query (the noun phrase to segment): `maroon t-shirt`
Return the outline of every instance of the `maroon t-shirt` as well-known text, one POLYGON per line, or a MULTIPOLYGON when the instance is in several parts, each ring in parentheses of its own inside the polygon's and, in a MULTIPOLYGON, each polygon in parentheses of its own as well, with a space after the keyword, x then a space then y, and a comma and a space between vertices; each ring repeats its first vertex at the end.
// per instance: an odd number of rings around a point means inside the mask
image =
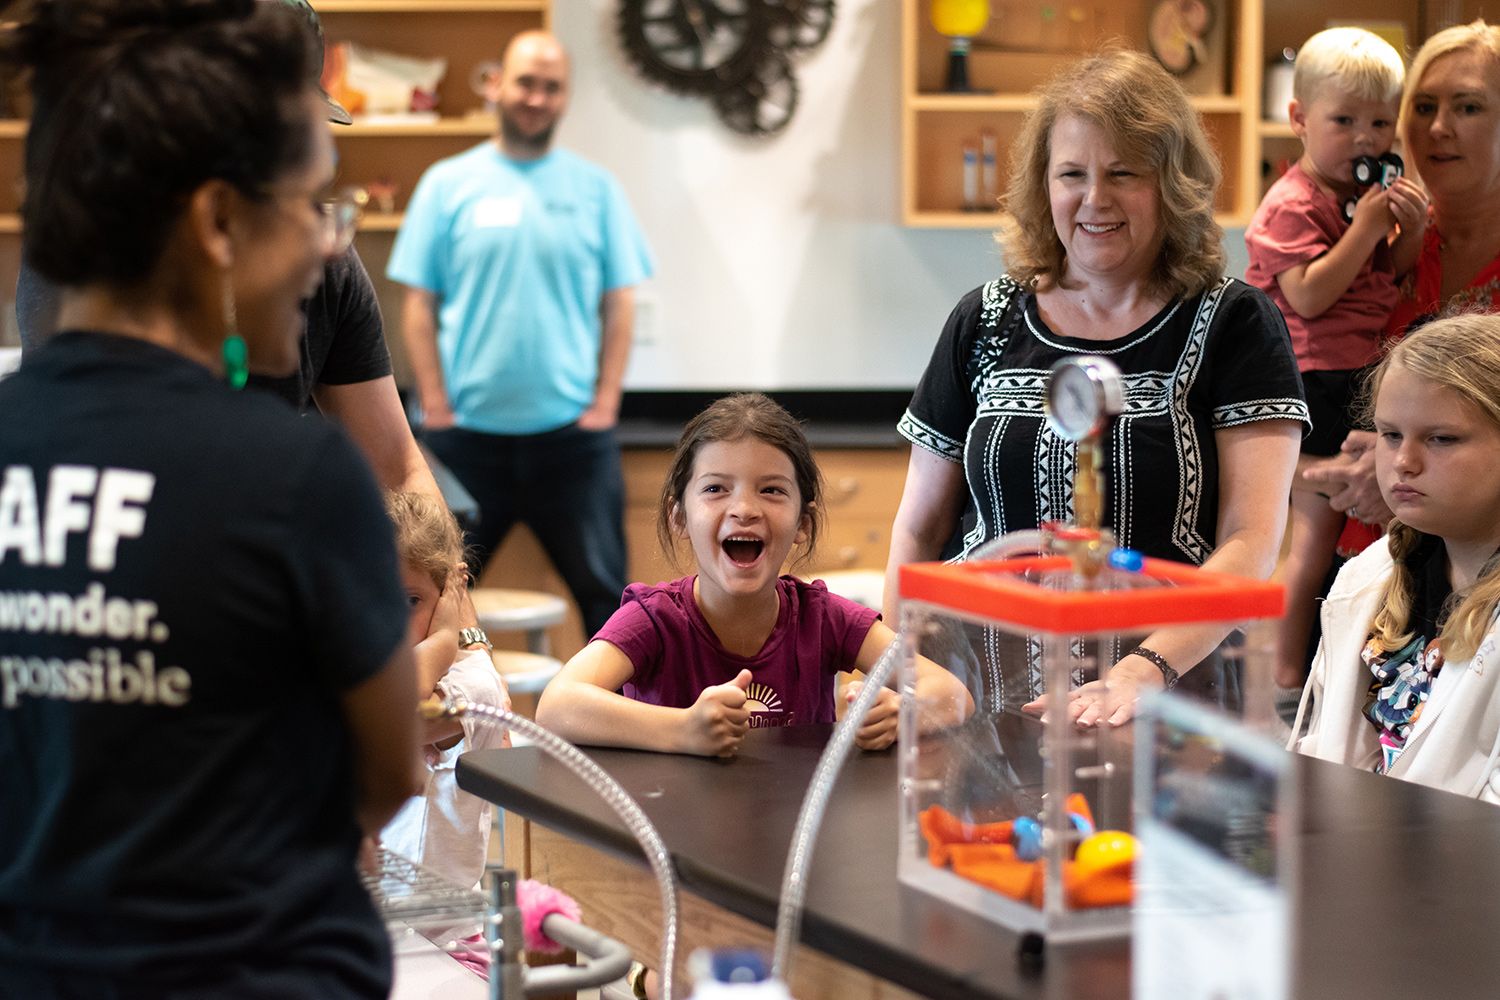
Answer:
POLYGON ((656 585, 633 584, 625 589, 621 607, 594 637, 617 646, 635 665, 635 673, 622 689, 625 696, 647 703, 682 708, 691 707, 705 688, 730 681, 744 668, 754 675, 748 694, 752 728, 834 722, 835 673, 853 669, 859 649, 879 613, 829 592, 821 580, 808 583, 783 575, 777 582, 780 610, 775 628, 756 656, 739 656, 726 651, 705 620, 693 596, 694 576, 656 585))
POLYGON ((1357 369, 1378 358, 1384 327, 1398 297, 1391 251, 1383 239, 1362 266, 1347 291, 1327 311, 1311 319, 1300 317, 1287 301, 1276 276, 1327 253, 1349 228, 1337 199, 1323 192, 1296 163, 1267 192, 1245 233, 1249 262, 1244 281, 1263 290, 1282 309, 1301 371, 1357 369))

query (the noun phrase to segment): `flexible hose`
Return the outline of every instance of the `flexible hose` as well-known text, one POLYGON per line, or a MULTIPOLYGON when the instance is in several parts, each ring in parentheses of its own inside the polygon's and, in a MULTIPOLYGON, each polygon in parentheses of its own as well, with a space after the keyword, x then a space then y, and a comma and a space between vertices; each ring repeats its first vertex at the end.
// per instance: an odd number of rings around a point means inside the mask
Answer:
POLYGON ((1015 555, 1045 553, 1049 551, 1047 536, 1040 530, 1032 529, 1008 533, 983 544, 965 557, 965 561, 981 561, 1000 560, 1015 555))
POLYGON ((532 721, 507 710, 451 697, 443 702, 444 714, 468 717, 494 728, 508 729, 532 741, 536 746, 574 772, 602 797, 637 839, 657 881, 662 903, 663 929, 659 972, 662 997, 670 999, 679 924, 677 884, 669 853, 656 828, 628 792, 595 762, 576 747, 532 721))
POLYGON ((836 779, 863 721, 900 659, 902 646, 899 638, 891 643, 868 673, 861 690, 834 731, 820 758, 799 812, 789 851, 781 889, 776 928, 772 976, 789 985, 793 958, 800 935, 808 869, 824 813, 836 779))

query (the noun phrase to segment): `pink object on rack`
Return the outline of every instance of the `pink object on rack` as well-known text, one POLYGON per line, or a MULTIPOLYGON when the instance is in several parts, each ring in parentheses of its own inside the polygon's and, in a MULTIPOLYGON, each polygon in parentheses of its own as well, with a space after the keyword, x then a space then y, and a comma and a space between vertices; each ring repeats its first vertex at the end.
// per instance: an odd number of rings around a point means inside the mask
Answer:
POLYGON ((523 879, 517 885, 517 901, 521 910, 525 946, 527 950, 548 953, 555 953, 564 950, 562 946, 549 938, 542 931, 543 920, 551 913, 557 913, 575 922, 580 922, 581 910, 574 899, 554 887, 529 879, 523 879))

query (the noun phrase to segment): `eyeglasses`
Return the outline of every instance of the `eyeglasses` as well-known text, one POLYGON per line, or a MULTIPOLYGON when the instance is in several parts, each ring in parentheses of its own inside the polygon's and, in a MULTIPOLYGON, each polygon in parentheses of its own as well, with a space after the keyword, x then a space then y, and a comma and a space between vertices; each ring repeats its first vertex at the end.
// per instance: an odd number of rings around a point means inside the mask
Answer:
POLYGON ((365 206, 370 198, 365 188, 347 187, 329 197, 318 199, 314 203, 322 218, 323 226, 324 252, 331 256, 340 254, 350 246, 365 206))

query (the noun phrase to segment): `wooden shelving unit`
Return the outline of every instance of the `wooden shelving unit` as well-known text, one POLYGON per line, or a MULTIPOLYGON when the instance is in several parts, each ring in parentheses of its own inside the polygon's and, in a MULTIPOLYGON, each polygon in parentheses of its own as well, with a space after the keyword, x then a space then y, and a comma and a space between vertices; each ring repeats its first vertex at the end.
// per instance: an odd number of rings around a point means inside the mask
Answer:
MULTIPOLYGON (((962 144, 986 129, 998 135, 998 172, 1002 191, 1008 174, 1009 145, 1035 101, 1030 92, 1064 64, 1114 38, 1144 50, 1146 18, 1154 0, 1125 0, 1110 8, 1086 6, 1074 1, 992 4, 992 10, 1013 17, 1053 18, 1068 34, 1054 37, 1028 49, 1024 38, 1003 53, 977 48, 971 55, 971 84, 994 92, 983 95, 943 93, 947 43, 928 21, 929 0, 903 0, 902 131, 902 213, 906 225, 936 228, 993 228, 998 221, 995 211, 962 212, 962 144)), ((1287 47, 1299 48, 1308 37, 1342 18, 1401 24, 1410 56, 1430 34, 1453 23, 1467 23, 1485 14, 1478 0, 1443 6, 1415 0, 1362 0, 1356 7, 1303 0, 1209 0, 1223 25, 1210 75, 1202 68, 1184 80, 1193 100, 1221 157, 1224 175, 1217 216, 1224 226, 1245 226, 1283 164, 1301 156, 1301 145, 1287 124, 1263 120, 1263 70, 1287 47)))
POLYGON ((404 218, 404 213, 374 213, 366 212, 360 222, 360 229, 369 232, 395 232, 399 229, 404 218))
POLYGON ((334 126, 333 133, 336 138, 427 138, 447 136, 483 137, 493 134, 496 124, 490 116, 480 114, 456 118, 442 118, 435 122, 387 123, 372 124, 358 121, 354 124, 345 126, 334 126))
POLYGON ((386 13, 419 14, 465 12, 526 12, 543 13, 549 10, 548 0, 321 0, 313 4, 321 16, 325 13, 386 13))
MULTIPOLYGON (((991 5, 1018 21, 1033 14, 1038 26, 1033 39, 1018 38, 1008 52, 976 48, 970 58, 971 84, 988 94, 950 94, 942 91, 947 62, 947 42, 928 21, 928 0, 903 0, 903 98, 902 208, 905 225, 935 228, 993 228, 998 220, 996 211, 962 211, 962 145, 986 129, 998 137, 997 171, 1002 192, 1009 173, 1009 146, 1036 102, 1031 92, 1066 64, 1113 38, 1144 49, 1146 20, 1152 0, 1126 0, 1110 8, 1086 6, 1075 2, 991 5), (1060 25, 1049 39, 1049 24, 1060 25)), ((1219 0, 1219 23, 1211 36, 1216 55, 1184 80, 1192 96, 1223 162, 1225 180, 1220 192, 1218 212, 1222 224, 1244 224, 1260 198, 1260 128, 1261 0, 1219 0)), ((992 23, 991 36, 1009 40, 1005 26, 992 23)))
MULTIPOLYGON (((492 134, 497 126, 493 117, 484 113, 481 97, 469 85, 477 65, 498 60, 510 38, 523 30, 550 27, 550 0, 311 0, 321 20, 328 45, 347 41, 412 57, 447 59, 447 70, 438 87, 437 109, 442 117, 436 122, 361 123, 329 126, 339 150, 339 183, 344 184, 395 183, 396 213, 366 215, 361 224, 361 231, 386 234, 399 228, 403 209, 422 173, 435 161, 461 152, 492 134)), ((363 247, 367 267, 376 278, 386 262, 363 247)))
MULTIPOLYGON (((397 206, 403 208, 422 172, 434 162, 474 145, 496 130, 493 118, 483 113, 481 98, 472 92, 468 82, 476 64, 498 59, 511 36, 525 29, 550 27, 550 0, 313 0, 329 43, 352 41, 408 55, 447 58, 448 72, 439 87, 439 110, 443 117, 434 122, 330 126, 340 152, 340 183, 361 184, 387 179, 398 185, 397 206)), ((19 203, 22 154, 28 122, 18 119, 0 119, 0 282, 13 289, 15 262, 19 260, 19 203)), ((360 230, 378 234, 397 231, 404 216, 399 210, 390 214, 366 214, 360 230)), ((367 255, 366 265, 376 279, 385 262, 367 255)))

